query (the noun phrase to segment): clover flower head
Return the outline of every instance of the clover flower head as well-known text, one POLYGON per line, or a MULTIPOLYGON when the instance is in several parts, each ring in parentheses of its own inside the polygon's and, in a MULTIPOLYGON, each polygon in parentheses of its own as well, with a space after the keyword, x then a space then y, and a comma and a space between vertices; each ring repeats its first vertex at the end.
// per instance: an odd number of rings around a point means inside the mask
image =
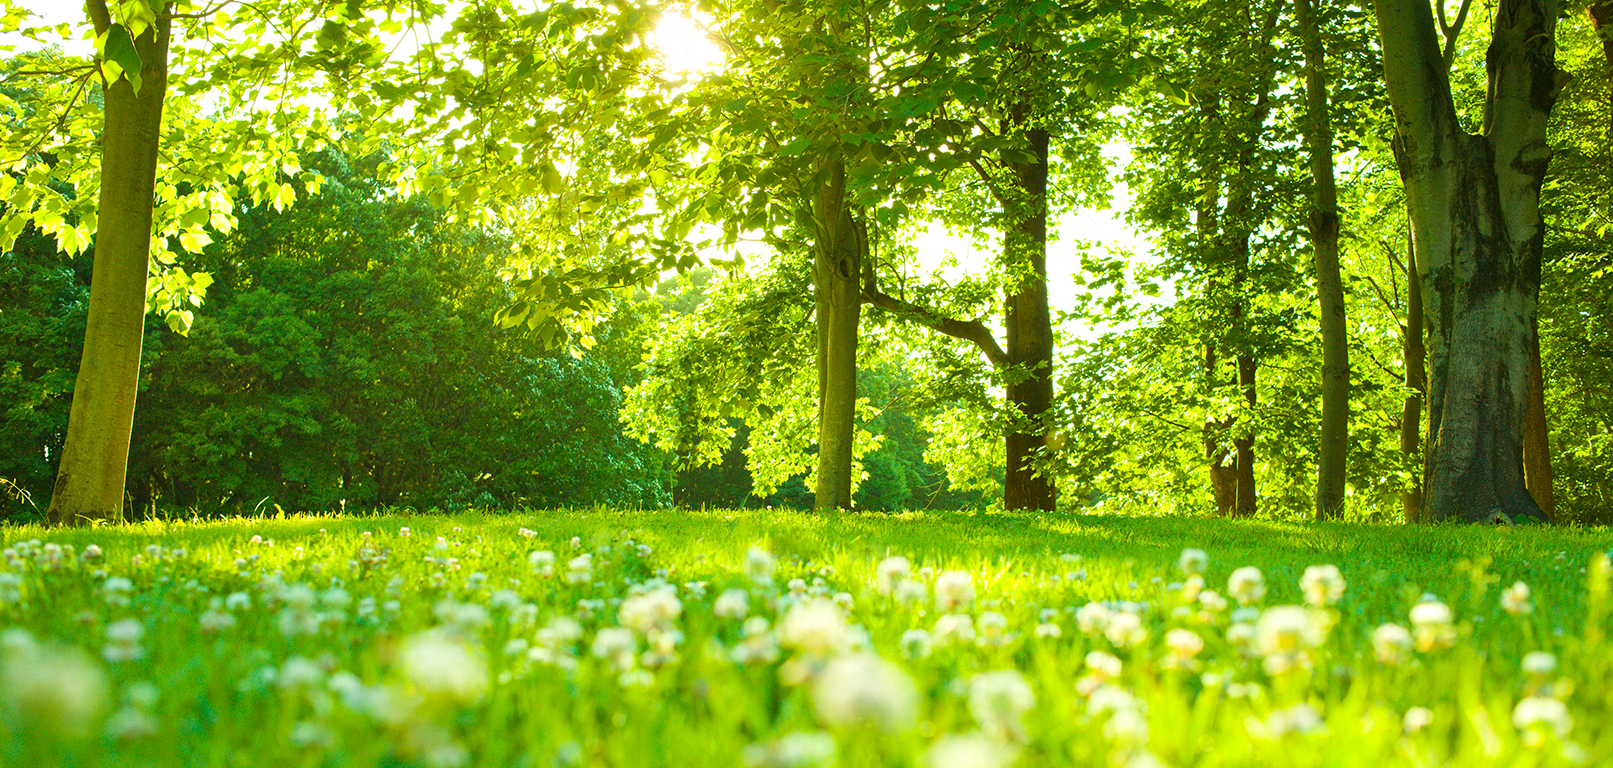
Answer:
POLYGON ((976 638, 976 634, 971 617, 965 614, 947 614, 938 618, 933 631, 933 640, 942 645, 947 645, 953 643, 971 644, 976 638))
POLYGON ((682 603, 676 596, 675 588, 670 585, 663 585, 646 593, 632 596, 622 602, 618 610, 618 622, 641 633, 647 633, 651 630, 668 628, 682 612, 682 603))
POLYGON ((1530 588, 1523 582, 1519 581, 1502 591, 1501 598, 1501 607, 1509 614, 1515 616, 1523 616, 1533 612, 1534 606, 1530 599, 1531 595, 1530 588))
POLYGON ((1229 578, 1228 587, 1228 593, 1242 605, 1246 606, 1258 602, 1264 598, 1266 591, 1266 587, 1263 576, 1260 570, 1253 566, 1245 566, 1234 571, 1229 578))
POLYGON ((1105 631, 1114 614, 1113 610, 1103 603, 1095 602, 1089 602, 1076 611, 1075 615, 1078 629, 1085 635, 1093 635, 1105 631))
POLYGON ((1301 589, 1307 603, 1316 607, 1326 607, 1337 603, 1341 598, 1346 586, 1341 573, 1336 566, 1329 564, 1308 566, 1300 580, 1301 589))
POLYGON ((772 554, 762 549, 753 547, 747 551, 745 562, 745 569, 746 577, 754 583, 761 586, 771 586, 773 582, 773 577, 776 567, 776 562, 772 554))
POLYGON ((929 601, 929 593, 927 585, 921 581, 908 579, 899 583, 894 587, 893 595, 897 603, 907 605, 919 605, 929 601))
POLYGON ((904 556, 892 556, 881 561, 876 568, 876 574, 879 592, 883 594, 892 594, 898 585, 910 578, 912 569, 910 561, 904 556))
POLYGON ((901 636, 898 644, 904 658, 913 659, 920 659, 930 656, 932 649, 932 638, 929 632, 921 628, 914 628, 905 631, 901 636))
POLYGON ((1183 628, 1174 628, 1166 633, 1165 640, 1167 648, 1179 659, 1188 659, 1194 657, 1204 649, 1204 641, 1196 632, 1183 628))
POLYGON ((1423 600, 1411 609, 1409 616, 1416 647, 1420 652, 1452 647, 1455 642, 1455 631, 1453 625, 1453 616, 1449 607, 1445 604, 1425 595, 1423 600))
POLYGON ((1556 657, 1551 653, 1539 651, 1534 651, 1525 655, 1521 662, 1521 670, 1533 676, 1544 677, 1555 673, 1558 665, 1556 657))
POLYGON ((950 570, 942 573, 937 577, 935 584, 935 606, 938 611, 949 612, 967 609, 975 600, 975 591, 971 575, 968 571, 950 570))
POLYGON ((108 695, 108 679, 101 666, 77 648, 33 643, 30 635, 25 644, 22 639, 26 634, 15 635, 8 629, 8 637, 0 656, 0 709, 10 713, 33 732, 50 732, 70 740, 87 737, 105 706, 108 695))
POLYGON ((1372 641, 1376 658, 1382 663, 1394 665, 1401 664, 1414 646, 1414 641, 1410 632, 1403 626, 1392 623, 1384 623, 1373 632, 1372 641))
POLYGON ((980 732, 964 735, 945 735, 938 739, 926 752, 927 764, 932 768, 1009 768, 1017 759, 1020 751, 1017 747, 991 738, 980 732))
POLYGON ((567 582, 573 584, 581 584, 591 581, 593 577, 593 561, 591 553, 582 553, 568 562, 567 582))
POLYGON ((1178 560, 1178 568, 1187 576, 1200 575, 1205 571, 1209 559, 1207 554, 1203 549, 1187 548, 1182 551, 1178 560))
POLYGON ((1554 698, 1539 696, 1530 696, 1521 700, 1514 709, 1513 724, 1519 730, 1524 732, 1525 743, 1534 746, 1540 744, 1548 734, 1564 740, 1572 730, 1573 719, 1563 701, 1554 698))
POLYGON ((1035 705, 1035 696, 1029 684, 1021 673, 1012 669, 977 674, 971 679, 969 686, 968 707, 984 733, 1005 740, 1023 740, 1025 736, 1022 720, 1024 714, 1035 705))
POLYGON ((810 656, 825 656, 841 649, 848 638, 847 624, 841 610, 831 601, 823 599, 809 599, 791 606, 779 623, 779 640, 782 645, 810 656))
POLYGON ((399 655, 399 661, 405 679, 428 696, 437 696, 467 704, 474 703, 483 698, 489 686, 487 666, 479 647, 474 647, 456 636, 439 628, 418 633, 405 640, 399 655))
POLYGON ((742 755, 746 765, 752 768, 823 768, 834 763, 836 746, 833 737, 826 732, 792 732, 772 741, 752 744, 744 748, 742 755))
POLYGON ((898 666, 873 654, 857 653, 833 658, 817 678, 813 687, 813 702, 819 718, 829 727, 841 729, 868 725, 885 733, 904 732, 916 725, 919 701, 918 691, 911 677, 898 666))
POLYGON ((1111 616, 1104 630, 1104 635, 1113 644, 1118 647, 1128 647, 1140 645, 1148 639, 1148 629, 1138 614, 1131 611, 1118 611, 1111 616))
POLYGON ((144 626, 136 619, 128 618, 113 623, 106 628, 105 635, 108 642, 102 653, 103 658, 109 662, 135 661, 145 657, 145 650, 139 645, 144 633, 144 626))
POLYGON ((736 620, 745 618, 749 610, 749 595, 744 589, 727 589, 714 601, 713 612, 717 617, 736 620))

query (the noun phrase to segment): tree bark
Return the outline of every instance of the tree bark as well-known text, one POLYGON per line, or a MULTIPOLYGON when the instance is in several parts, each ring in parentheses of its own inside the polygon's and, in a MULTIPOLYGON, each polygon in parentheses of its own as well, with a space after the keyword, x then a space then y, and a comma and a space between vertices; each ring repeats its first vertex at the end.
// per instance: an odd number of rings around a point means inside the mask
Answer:
MULTIPOLYGON (((1426 400, 1427 385, 1424 337, 1424 314, 1421 284, 1415 251, 1408 232, 1407 275, 1407 307, 1402 339, 1404 382, 1407 391, 1402 412, 1399 444, 1403 454, 1415 457, 1421 452, 1421 423, 1426 400)), ((1419 522, 1423 496, 1420 476, 1413 479, 1400 495, 1406 524, 1419 522)))
POLYGON ((1551 0, 1503 0, 1497 9, 1487 58, 1488 84, 1482 133, 1473 136, 1461 131, 1427 4, 1374 0, 1389 96, 1396 120, 1395 151, 1408 202, 1429 330, 1429 420, 1422 521, 1516 522, 1544 520, 1544 515, 1526 489, 1522 461, 1522 437, 1529 387, 1529 343, 1534 329, 1543 234, 1538 195, 1551 153, 1545 139, 1547 119, 1564 79, 1554 62, 1556 3, 1551 0))
MULTIPOLYGON (((1216 505, 1217 515, 1228 518, 1234 514, 1237 500, 1237 477, 1232 452, 1225 445, 1222 435, 1231 425, 1231 420, 1209 420, 1204 424, 1205 454, 1208 461, 1212 494, 1216 505)), ((1208 387, 1212 392, 1219 387, 1217 377, 1217 357, 1213 346, 1207 346, 1205 354, 1205 367, 1208 387)))
POLYGON ((861 265, 866 249, 866 240, 846 196, 845 161, 837 159, 827 163, 815 203, 815 219, 820 229, 817 236, 814 276, 818 352, 817 357, 819 408, 818 464, 814 507, 821 511, 850 508, 857 391, 857 347, 861 305, 861 265))
MULTIPOLYGON (((99 218, 84 347, 72 400, 69 425, 46 522, 52 525, 76 525, 99 520, 122 521, 126 470, 139 377, 160 131, 166 87, 171 17, 164 8, 150 27, 133 41, 143 61, 141 91, 137 94, 127 78, 121 78, 105 90, 100 187, 97 206, 99 218)), ((112 23, 105 0, 90 0, 85 6, 98 33, 105 33, 112 23)))
POLYGON ((1307 111, 1307 130, 1312 176, 1312 208, 1308 222, 1314 253, 1323 359, 1321 378, 1322 411, 1319 440, 1315 516, 1319 521, 1341 516, 1345 497, 1346 463, 1348 443, 1349 371, 1346 317, 1338 248, 1340 223, 1333 163, 1333 132, 1330 118, 1325 63, 1325 49, 1311 0, 1296 0, 1296 12, 1305 60, 1307 111))
POLYGON ((1529 382, 1530 392, 1524 426, 1523 443, 1523 459, 1526 488, 1548 520, 1556 522, 1553 483, 1554 478, 1549 443, 1549 434, 1544 401, 1544 383, 1539 342, 1538 327, 1529 340, 1529 382))
POLYGON ((1043 128, 1024 129, 1029 109, 1020 104, 1012 109, 1011 126, 1024 131, 1034 163, 1005 161, 1015 188, 1007 193, 1010 220, 1005 233, 1005 258, 1010 275, 1020 276, 1005 298, 1006 355, 1010 366, 1004 378, 1011 421, 1005 436, 1006 471, 1003 503, 1008 510, 1055 510, 1056 492, 1052 478, 1035 470, 1033 463, 1046 446, 1047 416, 1052 404, 1053 335, 1048 302, 1046 257, 1048 156, 1049 136, 1043 128))

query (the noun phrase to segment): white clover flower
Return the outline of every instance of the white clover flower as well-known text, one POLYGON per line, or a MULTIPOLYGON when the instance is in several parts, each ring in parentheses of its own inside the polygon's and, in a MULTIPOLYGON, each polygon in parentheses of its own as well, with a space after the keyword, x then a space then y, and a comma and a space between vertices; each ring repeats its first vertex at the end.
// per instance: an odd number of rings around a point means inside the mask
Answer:
POLYGON ((1227 600, 1219 593, 1214 590, 1207 589, 1200 592, 1197 596, 1198 601, 1202 609, 1207 612, 1213 614, 1225 611, 1228 606, 1227 600))
POLYGON ((1194 657, 1204 649, 1204 641, 1199 635, 1190 630, 1182 628, 1174 628, 1167 632, 1164 639, 1167 647, 1178 659, 1189 659, 1194 657))
POLYGON ((1387 623, 1378 627, 1373 634, 1372 641, 1376 658, 1383 664, 1400 665, 1413 648, 1414 643, 1411 633, 1405 628, 1397 624, 1387 623))
POLYGON ((204 632, 210 633, 223 631, 234 627, 237 621, 234 615, 224 610, 225 603, 222 598, 215 597, 210 599, 208 610, 199 617, 199 627, 204 632))
POLYGON ((1258 653, 1264 657, 1265 667, 1268 674, 1277 675, 1287 671, 1297 662, 1303 661, 1303 654, 1321 644, 1325 639, 1325 631, 1306 608, 1298 606, 1276 606, 1263 611, 1255 628, 1255 646, 1258 653))
POLYGON ((779 623, 779 640, 782 645, 810 656, 826 656, 841 649, 847 640, 847 624, 841 611, 832 601, 821 599, 810 599, 791 606, 779 623))
POLYGON ((1421 730, 1433 722, 1434 716, 1432 711, 1424 707, 1414 706, 1406 711, 1402 724, 1404 733, 1411 734, 1421 730))
POLYGON ((892 556, 881 561, 876 568, 876 576, 880 593, 888 595, 892 594, 898 585, 908 580, 911 574, 911 565, 908 559, 902 556, 892 556))
POLYGON ((145 657, 145 650, 139 645, 144 633, 144 627, 138 620, 130 618, 115 622, 106 628, 105 633, 108 644, 103 648, 102 657, 109 662, 135 661, 145 657))
POLYGON ((250 609, 252 604, 250 596, 244 592, 233 592, 225 598, 224 604, 225 608, 231 611, 237 611, 250 609))
POLYGON ((947 614, 938 618, 933 631, 933 637, 934 641, 944 646, 954 643, 971 644, 976 636, 971 617, 965 614, 947 614))
POLYGON ((1446 604, 1425 597, 1424 601, 1420 602, 1411 609, 1409 616, 1417 649, 1424 652, 1432 650, 1452 647, 1456 640, 1451 609, 1446 604))
POLYGON ((1506 612, 1514 616, 1523 616, 1533 612, 1534 606, 1530 599, 1531 595, 1530 588, 1524 583, 1519 581, 1502 591, 1501 604, 1506 612))
POLYGON ((1017 747, 999 742, 979 733, 964 735, 945 735, 938 739, 925 753, 929 768, 1009 768, 1017 759, 1020 751, 1017 747))
POLYGON ((1120 659, 1108 653, 1100 651, 1091 651, 1084 657, 1085 665, 1092 673, 1101 677, 1106 681, 1116 678, 1122 673, 1123 663, 1120 659))
POLYGON ((935 584, 935 608, 943 613, 968 609, 975 599, 975 591, 972 581, 972 575, 967 571, 952 570, 941 573, 937 578, 935 584))
POLYGON ((1149 726, 1146 716, 1135 707, 1116 709, 1105 724, 1103 732, 1108 739, 1126 745, 1145 745, 1149 736, 1149 726))
POLYGON ((899 641, 899 646, 904 657, 910 659, 919 659, 928 657, 932 651, 931 634, 922 628, 915 628, 904 631, 899 641))
POLYGON ((834 763, 836 745, 832 736, 824 732, 793 732, 770 742, 758 743, 745 747, 742 754, 746 765, 752 768, 826 768, 834 763))
POLYGON ((580 584, 590 582, 593 577, 593 565, 591 553, 584 553, 572 559, 568 563, 567 582, 573 584, 580 584))
POLYGON ((916 580, 905 580, 896 585, 894 589, 894 597, 897 603, 905 605, 919 605, 929 601, 928 587, 924 582, 916 580))
POLYGON ((1021 673, 1012 669, 976 674, 970 681, 968 703, 969 708, 984 733, 1003 740, 1022 740, 1026 737, 1022 720, 1024 714, 1035 705, 1035 696, 1029 684, 1021 673))
POLYGON ((1547 676, 1553 674, 1557 668, 1557 659, 1552 653, 1535 651, 1526 654, 1521 663, 1521 670, 1528 674, 1538 676, 1547 676))
POLYGON ((1531 696, 1520 700, 1513 713, 1513 723, 1516 728, 1524 732, 1525 742, 1531 745, 1537 745, 1542 741, 1543 735, 1549 733, 1559 739, 1565 739, 1572 730, 1573 719, 1564 703, 1558 699, 1538 696, 1531 696))
POLYGON ((829 727, 840 729, 858 726, 870 726, 887 733, 904 732, 916 725, 919 700, 918 691, 911 677, 899 667, 873 654, 859 653, 837 657, 829 662, 813 686, 813 700, 818 717, 829 727))
POLYGON ((1104 630, 1105 637, 1117 647, 1129 647, 1139 645, 1146 641, 1148 637, 1148 631, 1140 616, 1130 611, 1120 611, 1111 616, 1104 630))
POLYGON ((1258 738, 1276 739, 1290 733, 1305 735, 1319 734, 1326 731, 1325 722, 1317 711, 1307 703, 1299 703, 1287 709, 1271 712, 1263 722, 1251 717, 1245 722, 1250 734, 1258 738))
POLYGON ((1326 607, 1337 603, 1341 598, 1346 586, 1341 573, 1336 566, 1329 564, 1308 566, 1300 580, 1301 589, 1307 603, 1316 607, 1326 607))
POLYGON ((324 684, 325 677, 325 671, 315 662, 300 656, 292 656, 283 664, 278 674, 277 683, 284 690, 314 689, 324 684))
POLYGON ((109 605, 122 607, 130 605, 130 596, 134 589, 132 582, 127 578, 119 576, 108 577, 101 586, 105 602, 109 605))
POLYGON ((610 660, 620 668, 625 670, 634 666, 638 640, 632 630, 620 627, 610 627, 599 630, 594 639, 591 650, 594 657, 610 660))
POLYGON ((0 605, 14 604, 22 602, 22 595, 21 586, 23 582, 22 578, 16 574, 9 572, 0 572, 0 605))
POLYGON ((108 683, 106 674, 98 664, 77 648, 34 644, 31 637, 8 630, 0 665, 0 709, 32 731, 51 733, 70 740, 81 739, 89 735, 108 698, 108 683))
POLYGON ((474 703, 483 698, 489 686, 487 666, 479 647, 473 647, 449 633, 437 629, 417 633, 406 640, 399 655, 399 661, 405 678, 417 688, 429 696, 441 696, 463 703, 474 703))
POLYGON ((776 561, 770 553, 762 549, 753 547, 747 551, 745 562, 745 572, 748 579, 760 586, 772 586, 776 565, 776 561))
POLYGON ((741 642, 731 651, 730 658, 738 664, 771 663, 778 659, 779 652, 767 618, 756 616, 746 620, 741 631, 741 642))
POLYGON ((1008 621, 1001 613, 994 611, 986 611, 981 614, 975 623, 979 636, 977 642, 983 646, 1000 647, 1012 641, 1014 636, 1007 633, 1008 621))
POLYGON ((1209 558, 1206 552, 1201 549, 1188 548, 1183 550, 1179 556, 1178 565, 1181 571, 1188 576, 1198 575, 1203 573, 1207 567, 1209 558))
POLYGON ((1087 708, 1088 715, 1092 716, 1129 710, 1135 710, 1142 711, 1146 709, 1144 703, 1139 700, 1131 693, 1118 685, 1104 684, 1093 690, 1088 697, 1087 708))
POLYGON ((1245 566, 1234 571, 1229 578, 1228 587, 1228 593, 1242 605, 1250 605, 1263 599, 1266 592, 1266 588, 1261 570, 1253 566, 1245 566))
POLYGON ((741 589, 727 589, 718 597, 713 606, 713 613, 719 618, 739 620, 745 618, 749 611, 748 593, 741 589))
POLYGON ((1182 601, 1191 602, 1197 600, 1204 590, 1206 583, 1203 576, 1199 574, 1193 574, 1185 579, 1185 580, 1179 587, 1182 601))
POLYGON ((1084 634, 1089 636, 1105 631, 1115 612, 1104 604, 1096 602, 1089 602, 1076 611, 1075 617, 1078 629, 1084 634))
POLYGON ((1057 624, 1048 622, 1044 622, 1037 625, 1034 631, 1034 637, 1048 639, 1059 639, 1062 635, 1062 628, 1057 624))
POLYGON ((645 593, 629 597, 620 604, 618 611, 618 622, 641 633, 648 633, 651 629, 667 629, 681 615, 682 603, 676 596, 675 588, 669 585, 664 585, 645 593))
POLYGON ((152 736, 160 729, 160 724, 152 714, 146 711, 132 707, 123 707, 109 718, 105 726, 106 735, 112 740, 120 742, 134 741, 152 736))

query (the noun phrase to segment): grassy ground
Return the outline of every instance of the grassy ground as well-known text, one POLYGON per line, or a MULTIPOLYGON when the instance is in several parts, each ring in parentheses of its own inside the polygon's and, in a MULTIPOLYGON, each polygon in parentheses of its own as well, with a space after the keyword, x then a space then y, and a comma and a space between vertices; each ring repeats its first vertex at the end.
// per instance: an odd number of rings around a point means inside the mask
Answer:
POLYGON ((785 512, 692 513, 595 510, 498 515, 312 518, 147 524, 71 532, 0 526, 0 711, 5 765, 406 766, 921 766, 1548 765, 1613 763, 1613 650, 1608 641, 1608 530, 1301 525, 1185 519, 954 514, 819 516, 785 512), (1333 600, 1331 574, 1315 572, 1310 596, 1299 586, 1308 566, 1335 564, 1345 590, 1333 600), (1182 564, 1183 549, 1203 550, 1202 586, 1182 564))

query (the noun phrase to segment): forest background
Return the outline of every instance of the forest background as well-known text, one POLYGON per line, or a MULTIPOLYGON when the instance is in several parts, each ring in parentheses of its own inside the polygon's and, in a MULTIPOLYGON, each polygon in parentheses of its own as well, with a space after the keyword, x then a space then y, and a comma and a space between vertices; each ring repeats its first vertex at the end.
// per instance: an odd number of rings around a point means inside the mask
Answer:
MULTIPOLYGON (((759 8, 729 4, 688 9, 722 44, 726 61, 712 72, 676 73, 641 55, 676 109, 642 122, 668 146, 650 168, 623 164, 624 149, 581 131, 564 160, 533 163, 537 182, 516 215, 471 220, 456 189, 399 183, 403 145, 383 120, 340 122, 354 102, 331 106, 344 131, 290 143, 271 197, 241 185, 228 203, 229 223, 155 261, 128 480, 128 508, 241 512, 372 507, 810 505, 815 462, 814 265, 799 206, 775 205, 791 160, 836 126, 813 121, 840 92, 779 93, 772 79, 793 61, 754 41, 759 8), (620 268, 626 237, 655 230, 672 257, 620 268), (682 206, 650 212, 621 180, 633 176, 682 206), (540 293, 568 277, 566 299, 540 293)), ((1219 2, 1029 7, 1045 39, 1027 61, 941 48, 942 32, 976 46, 1003 9, 935 16, 925 49, 891 17, 849 15, 880 78, 860 96, 909 122, 870 120, 837 141, 855 150, 848 185, 872 212, 860 235, 876 277, 857 340, 853 506, 868 509, 980 506, 1003 496, 1005 434, 1035 435, 1034 466, 1064 510, 1309 517, 1315 485, 1322 357, 1307 221, 1313 180, 1307 151, 1304 27, 1289 4, 1219 2), (1006 236, 1026 217, 1004 183, 1031 165, 1045 169, 1044 221, 1110 204, 1118 180, 1130 190, 1125 219, 1152 244, 1147 255, 1082 241, 1093 233, 1058 231, 1076 254, 1028 272, 1006 236), (1070 300, 1053 308, 1048 399, 1033 428, 1003 398, 1027 376, 944 326, 1002 337, 1004 296, 1024 295, 1027 280, 1070 300), (940 226, 999 256, 963 270, 937 259, 925 234, 940 226), (905 92, 904 71, 950 89, 905 92), (1036 81, 982 94, 1014 70, 1036 81), (1103 148, 1130 147, 1123 165, 1103 148)), ((1562 7, 1556 64, 1570 75, 1552 112, 1538 332, 1553 511, 1558 519, 1601 524, 1613 510, 1613 260, 1607 245, 1613 226, 1613 50, 1605 2, 1562 7)), ((1327 4, 1316 10, 1333 102, 1349 376, 1346 514, 1359 519, 1401 519, 1421 471, 1420 337, 1407 270, 1407 213, 1390 140, 1394 131, 1370 12, 1327 4)), ((0 477, 7 480, 1 515, 31 519, 46 505, 65 437, 82 343, 93 247, 77 242, 71 212, 53 230, 30 224, 0 260, 0 477)), ((1484 97, 1483 59, 1495 5, 1475 2, 1441 15, 1456 102, 1471 114, 1484 97)), ((571 72, 586 102, 626 101, 639 85, 571 72)), ((51 89, 22 76, 6 78, 7 98, 49 112, 51 89)), ((11 60, 13 75, 72 57, 49 47, 11 60)))

